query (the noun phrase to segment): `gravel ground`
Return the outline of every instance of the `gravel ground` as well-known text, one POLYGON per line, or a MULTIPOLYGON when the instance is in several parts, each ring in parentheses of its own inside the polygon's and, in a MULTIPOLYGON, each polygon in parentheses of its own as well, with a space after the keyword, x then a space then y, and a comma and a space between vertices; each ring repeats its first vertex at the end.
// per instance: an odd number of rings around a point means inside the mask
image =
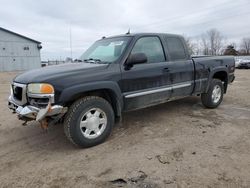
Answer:
POLYGON ((216 109, 205 109, 201 104, 199 97, 191 97, 141 110, 125 113, 122 122, 116 126, 111 137, 105 143, 89 149, 79 149, 71 144, 64 135, 62 125, 51 126, 47 132, 41 130, 38 123, 33 122, 24 127, 20 121, 8 109, 6 104, 9 93, 10 81, 18 73, 0 73, 0 175, 0 187, 112 187, 186 187, 250 187, 250 70, 236 70, 236 81, 230 86, 222 104, 216 109))

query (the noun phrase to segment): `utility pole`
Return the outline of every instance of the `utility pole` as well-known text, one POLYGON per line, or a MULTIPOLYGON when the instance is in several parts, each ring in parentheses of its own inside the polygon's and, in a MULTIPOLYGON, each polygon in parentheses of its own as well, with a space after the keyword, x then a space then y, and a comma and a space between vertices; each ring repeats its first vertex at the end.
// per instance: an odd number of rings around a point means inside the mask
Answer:
POLYGON ((71 26, 71 22, 70 25, 70 55, 72 62, 73 60, 73 56, 72 53, 73 55, 72 50, 72 35, 71 26))

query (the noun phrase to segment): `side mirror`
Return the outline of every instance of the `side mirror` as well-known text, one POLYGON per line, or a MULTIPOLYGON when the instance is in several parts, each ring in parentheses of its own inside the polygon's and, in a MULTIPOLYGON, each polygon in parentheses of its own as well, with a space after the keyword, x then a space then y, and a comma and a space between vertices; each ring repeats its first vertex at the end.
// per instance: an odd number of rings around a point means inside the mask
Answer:
POLYGON ((147 61, 147 56, 143 53, 133 53, 135 54, 130 54, 130 55, 127 60, 125 64, 128 68, 131 68, 133 65, 138 64, 146 63, 147 61))

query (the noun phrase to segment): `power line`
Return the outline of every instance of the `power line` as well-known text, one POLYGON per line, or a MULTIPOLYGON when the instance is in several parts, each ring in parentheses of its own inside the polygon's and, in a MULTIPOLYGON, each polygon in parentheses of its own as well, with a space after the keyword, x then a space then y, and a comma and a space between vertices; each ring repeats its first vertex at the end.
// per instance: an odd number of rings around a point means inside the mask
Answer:
MULTIPOLYGON (((155 25, 155 24, 157 25, 167 21, 179 20, 177 19, 183 18, 183 16, 173 16, 175 17, 171 17, 166 19, 162 19, 159 21, 155 22, 147 23, 147 25, 141 27, 147 27, 149 25, 155 25)), ((220 3, 222 4, 218 4, 214 6, 204 9, 201 10, 196 12, 193 12, 190 14, 190 12, 184 12, 186 13, 181 12, 186 15, 188 14, 188 15, 193 15, 201 12, 204 13, 204 11, 209 11, 207 10, 213 9, 217 7, 219 6, 217 5, 223 5, 226 3, 220 3)), ((230 1, 233 2, 233 0, 230 1)))
MULTIPOLYGON (((146 25, 133 28, 138 30, 144 28, 150 28, 155 27, 153 28, 158 28, 162 26, 167 25, 171 22, 175 21, 176 23, 179 19, 180 20, 187 17, 180 16, 176 16, 176 17, 165 19, 162 20, 154 23, 149 23, 146 25)), ((212 9, 217 9, 217 10, 212 12, 215 13, 213 14, 221 12, 224 9, 225 10, 228 12, 230 9, 226 8, 227 7, 221 7, 221 8, 217 5, 206 9, 195 12, 191 13, 193 14, 189 14, 186 16, 190 17, 197 14, 202 13, 204 15, 205 12, 209 13, 209 10, 212 9), (222 10, 220 9, 222 8, 222 10)), ((236 8, 239 8, 249 4, 250 2, 246 2, 248 3, 241 4, 238 6, 231 7, 232 10, 233 7, 233 10, 236 10, 236 8)), ((222 3, 221 5, 225 4, 226 3, 222 3)), ((232 2, 231 0, 230 2, 232 2)), ((217 20, 219 20, 218 18, 217 20)))

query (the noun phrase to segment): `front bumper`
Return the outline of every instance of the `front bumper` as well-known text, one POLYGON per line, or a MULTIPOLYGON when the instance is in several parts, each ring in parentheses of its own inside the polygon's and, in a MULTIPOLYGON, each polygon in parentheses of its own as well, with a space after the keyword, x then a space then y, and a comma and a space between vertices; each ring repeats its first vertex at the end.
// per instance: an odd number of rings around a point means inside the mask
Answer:
POLYGON ((31 105, 27 105, 21 106, 17 104, 11 95, 8 100, 8 105, 9 109, 13 110, 13 112, 18 114, 19 119, 22 119, 27 121, 32 120, 40 121, 47 117, 53 117, 65 114, 67 111, 67 107, 65 107, 58 105, 51 105, 51 103, 50 101, 46 107, 47 108, 39 108, 31 105))

